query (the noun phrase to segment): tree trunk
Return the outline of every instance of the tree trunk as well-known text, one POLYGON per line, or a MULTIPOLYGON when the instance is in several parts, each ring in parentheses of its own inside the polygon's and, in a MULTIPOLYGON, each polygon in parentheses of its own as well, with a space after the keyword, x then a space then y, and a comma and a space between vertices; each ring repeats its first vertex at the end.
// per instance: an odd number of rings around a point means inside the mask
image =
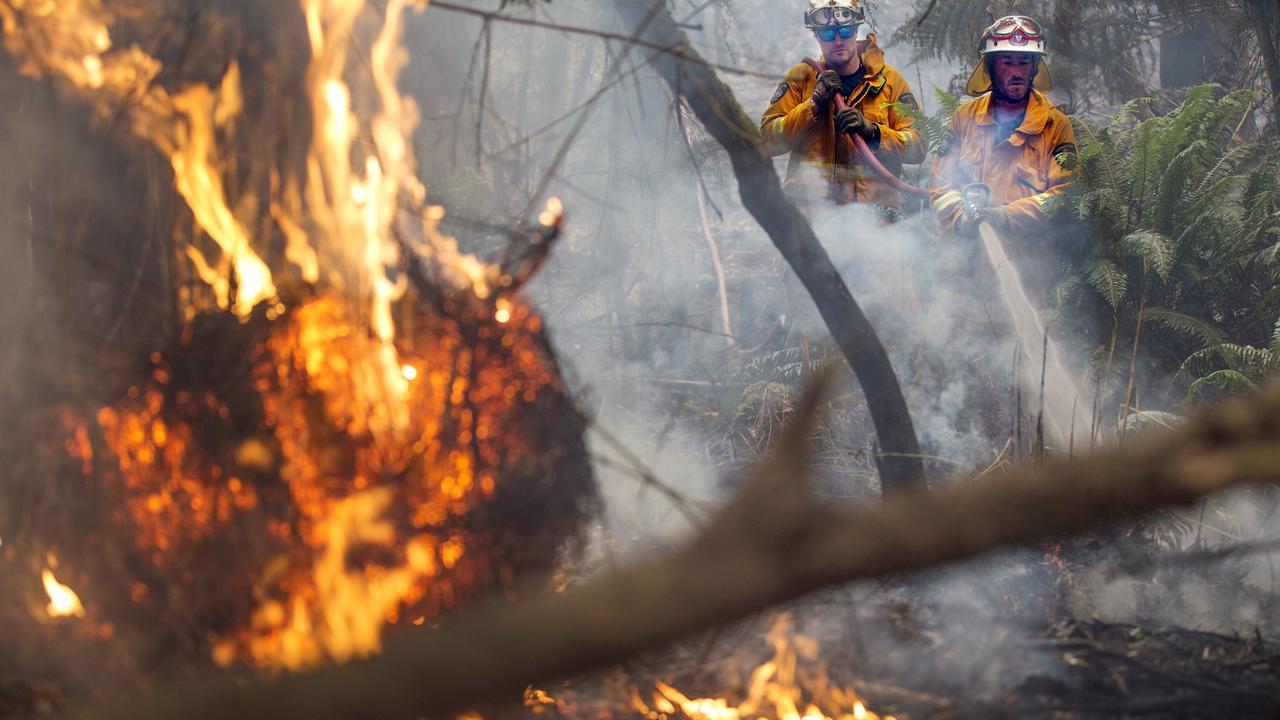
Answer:
POLYGON ((1271 134, 1280 133, 1280 46, 1280 28, 1277 28, 1277 17, 1280 13, 1277 0, 1250 0, 1247 6, 1263 58, 1264 66, 1270 87, 1272 104, 1271 134))

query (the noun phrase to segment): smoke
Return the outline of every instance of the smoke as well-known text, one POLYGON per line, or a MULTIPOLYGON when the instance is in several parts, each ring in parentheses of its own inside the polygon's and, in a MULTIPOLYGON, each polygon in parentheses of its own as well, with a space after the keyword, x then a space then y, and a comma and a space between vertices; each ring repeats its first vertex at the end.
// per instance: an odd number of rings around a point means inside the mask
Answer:
MULTIPOLYGON (((694 532, 687 511, 641 477, 647 471, 705 514, 732 493, 732 468, 750 461, 768 435, 773 410, 787 404, 786 388, 798 386, 801 337, 810 342, 814 362, 831 359, 817 312, 771 244, 738 201, 736 182, 721 150, 693 120, 682 126, 668 88, 644 62, 649 50, 633 47, 611 75, 607 72, 627 46, 595 37, 494 23, 484 112, 478 113, 486 51, 481 20, 429 9, 414 53, 441 70, 408 79, 423 88, 426 121, 417 146, 433 197, 447 207, 454 232, 480 252, 495 252, 545 173, 551 172, 550 192, 566 202, 569 226, 546 267, 527 290, 544 317, 580 406, 604 429, 590 438, 606 509, 587 567, 651 553, 694 532), (713 264, 698 210, 698 193, 705 193, 710 230, 724 265, 733 343, 726 343, 713 264), (577 135, 569 134, 583 111, 591 113, 577 135), (764 427, 762 439, 744 436, 764 427)), ((1273 576, 1266 556, 1243 556, 1232 563, 1244 591, 1223 597, 1223 572, 1192 572, 1176 567, 1135 573, 1135 558, 1280 534, 1267 502, 1248 495, 1208 513, 1240 525, 1226 536, 1191 524, 1168 516, 1076 546, 1069 578, 1039 548, 1001 553, 911 580, 911 585, 862 585, 835 591, 855 608, 806 600, 799 618, 829 638, 857 635, 866 656, 895 678, 929 676, 970 697, 1005 692, 1032 675, 1057 673, 1057 659, 1026 649, 1026 641, 1061 616, 1247 632, 1275 626, 1266 600, 1273 576), (907 631, 889 619, 895 607, 907 608, 907 631), (1163 545, 1121 538, 1164 536, 1163 545)), ((814 210, 815 232, 886 343, 935 477, 944 481, 987 469, 1010 451, 1002 441, 1014 433, 1016 342, 1006 328, 990 271, 983 272, 978 243, 939 237, 926 211, 889 226, 869 207, 814 210)), ((795 62, 818 52, 793 3, 674 3, 700 54, 748 73, 720 72, 750 116, 762 112, 777 81, 795 62)), ((933 92, 969 69, 938 61, 911 62, 914 50, 887 42, 911 11, 909 2, 882 2, 873 17, 889 63, 901 70, 928 114, 939 110, 933 92)), ((629 34, 605 5, 559 1, 539 6, 531 18, 629 34)), ((866 496, 866 464, 824 476, 823 492, 846 500, 866 496)), ((1063 344, 1071 375, 1079 377, 1091 350, 1063 344)), ((849 451, 867 446, 867 422, 837 440, 849 451)), ((1020 408, 1033 416, 1040 398, 1023 394, 1020 408)))
MULTIPOLYGON (((433 199, 445 205, 451 230, 478 252, 493 252, 506 241, 499 228, 515 225, 530 193, 550 168, 550 191, 565 201, 569 226, 542 272, 526 290, 544 318, 578 404, 601 428, 590 441, 606 509, 583 571, 650 554, 696 532, 689 515, 706 517, 733 492, 734 467, 750 462, 784 421, 802 372, 797 347, 808 341, 812 362, 843 362, 823 341, 827 334, 811 302, 756 222, 741 208, 734 176, 722 151, 691 118, 682 125, 668 87, 644 64, 647 49, 634 47, 612 76, 606 73, 625 47, 595 38, 496 23, 491 25, 493 56, 478 133, 476 111, 484 75, 481 21, 430 8, 423 17, 423 47, 448 70, 413 82, 432 87, 418 148, 433 199), (725 338, 711 249, 699 216, 698 193, 704 193, 710 233, 724 265, 732 338, 725 338), (686 500, 678 502, 644 478, 647 473, 686 500), (591 112, 576 138, 569 135, 582 112, 591 112), (563 163, 551 161, 568 141, 563 163)), ((1010 426, 997 410, 1008 402, 1014 348, 975 299, 968 247, 939 242, 926 213, 886 226, 872 208, 848 207, 813 212, 814 229, 889 348, 923 443, 939 476, 959 476, 989 466, 1003 450, 995 442, 1010 426)), ((806 623, 857 633, 887 674, 920 677, 919 661, 940 641, 948 649, 927 665, 959 693, 996 693, 1021 679, 1036 662, 1015 670, 996 662, 1018 638, 1006 598, 1049 594, 1036 554, 1023 552, 975 563, 922 581, 923 591, 867 586, 847 590, 869 600, 846 627, 847 610, 806 606, 799 613, 806 623), (906 641, 885 614, 897 602, 916 609, 922 635, 906 641), (978 674, 967 658, 991 658, 978 674)), ((818 48, 790 4, 716 3, 689 20, 697 49, 712 61, 777 77, 818 48)), ((839 424, 828 460, 838 472, 823 472, 822 493, 845 501, 870 497, 874 474, 866 457, 869 424, 859 409, 856 422, 839 424)), ((554 1, 533 17, 620 33, 631 31, 600 7, 554 1)), ((908 48, 890 49, 887 60, 904 71, 927 110, 933 110, 933 88, 946 86, 954 68, 907 65, 908 48)), ((777 80, 722 72, 747 114, 758 115, 766 105, 777 80)), ((889 38, 907 8, 886 3, 881 7, 879 37, 889 38)), ((676 17, 695 8, 676 5, 676 17)))
MULTIPOLYGON (((527 291, 545 319, 573 395, 598 426, 589 439, 605 507, 584 571, 648 554, 686 538, 733 490, 732 469, 750 462, 780 425, 806 361, 788 355, 806 341, 819 362, 826 328, 775 249, 738 201, 736 182, 721 150, 693 121, 678 122, 678 103, 644 60, 652 51, 595 36, 496 22, 429 6, 408 27, 413 63, 400 80, 424 111, 414 143, 432 198, 448 211, 445 226, 473 251, 496 258, 544 179, 567 206, 569 224, 551 259, 527 291), (726 298, 731 329, 723 327, 711 245, 726 267, 726 298), (702 194, 710 232, 704 234, 698 195, 702 194)), ((1280 536, 1270 496, 1242 495, 1216 501, 1199 520, 1156 519, 1181 529, 1158 547, 1108 535, 1074 575, 1061 584, 1039 549, 1006 552, 900 583, 861 585, 834 591, 854 601, 842 608, 805 606, 805 622, 835 639, 857 634, 870 668, 898 678, 939 679, 957 694, 1000 694, 1033 673, 1052 674, 1048 656, 1013 652, 1049 621, 1055 601, 1078 617, 1246 632, 1261 626, 1273 630, 1274 569, 1267 556, 1246 556, 1206 573, 1134 562, 1136 557, 1280 536), (1223 597, 1224 581, 1241 591, 1223 597)), ((939 478, 961 477, 995 463, 1006 450, 999 441, 1010 433, 1015 342, 1002 328, 989 277, 976 273, 975 245, 939 237, 926 211, 889 226, 872 207, 814 208, 813 228, 888 348, 926 452, 939 478)), ((92 188, 52 178, 59 156, 101 168, 124 166, 106 143, 82 148, 67 139, 99 137, 87 131, 58 132, 58 109, 36 105, 43 89, 24 80, 5 94, 19 109, 6 115, 10 171, 0 178, 3 202, 0 324, 13 339, 55 313, 85 353, 130 334, 152 333, 166 316, 163 266, 154 255, 169 228, 138 227, 120 257, 98 258, 87 243, 56 255, 42 233, 66 207, 90 208, 75 222, 133 228, 126 196, 158 180, 136 166, 116 188, 92 188), (56 187, 67 194, 56 198, 33 197, 32 187, 56 187), (57 295, 41 278, 61 278, 57 295)), ((763 110, 777 78, 817 46, 799 24, 798 4, 717 2, 675 2, 700 54, 743 73, 722 73, 750 116, 763 110)), ((603 4, 555 0, 518 16, 621 34, 631 32, 603 4)), ((910 48, 887 48, 889 62, 902 70, 928 113, 936 110, 932 89, 947 86, 956 69, 941 63, 910 63, 910 48)), ((0 353, 0 399, 31 392, 19 362, 31 348, 11 340, 0 353)), ((864 457, 826 475, 823 492, 846 500, 867 495, 864 457)), ((882 44, 906 18, 910 3, 884 1, 877 16, 882 44)), ((864 422, 834 442, 850 452, 869 444, 864 422)), ((84 176, 107 177, 106 169, 89 169, 84 176)))
MULTIPOLYGON (((583 570, 650 554, 695 532, 688 513, 706 515, 733 492, 733 468, 751 461, 783 421, 803 371, 797 348, 807 341, 814 362, 844 362, 822 343, 827 334, 811 302, 756 222, 741 208, 734 176, 721 149, 692 119, 681 125, 669 88, 643 63, 648 49, 634 47, 612 76, 607 73, 625 47, 596 38, 497 23, 490 26, 493 59, 485 91, 481 21, 430 8, 422 18, 422 48, 446 70, 411 82, 431 87, 418 147, 433 200, 445 204, 451 229, 475 250, 492 253, 506 241, 499 229, 515 225, 530 193, 550 169, 550 192, 565 201, 569 226, 548 263, 526 290, 543 315, 578 405, 603 429, 590 437, 606 510, 583 570), (710 233, 724 265, 732 339, 725 337, 711 250, 699 216, 698 193, 704 193, 710 233), (677 503, 642 477, 647 473, 687 500, 677 503), (581 112, 591 112, 577 136, 570 136, 581 112), (551 164, 566 142, 563 163, 551 164)), ((814 229, 888 347, 924 446, 939 477, 960 476, 992 464, 1003 450, 993 438, 1007 435, 1013 349, 973 286, 971 247, 939 241, 926 213, 886 226, 872 208, 847 207, 813 212, 814 229)), ((997 661, 1020 636, 1008 611, 1017 598, 1050 594, 1052 584, 1040 570, 1038 553, 1022 551, 925 578, 916 588, 854 587, 846 592, 869 600, 851 619, 846 609, 804 607, 799 616, 837 636, 856 631, 886 673, 922 680, 920 658, 958 693, 998 693, 1041 664, 1012 669, 997 661), (884 608, 899 603, 914 609, 922 633, 905 641, 884 608), (970 658, 990 659, 977 674, 970 658)), ((698 51, 718 63, 776 77, 818 50, 793 5, 716 2, 688 20, 698 51)), ((869 424, 858 410, 859 422, 840 424, 821 492, 845 500, 870 497, 869 424)), ((887 60, 904 72, 927 111, 933 111, 933 89, 946 86, 954 70, 941 64, 909 65, 909 48, 889 48, 887 60)), ((555 2, 539 8, 534 18, 622 33, 631 31, 600 6, 555 2)), ((778 81, 749 74, 721 73, 749 115, 759 115, 778 81)), ((877 18, 882 42, 907 15, 906 3, 883 3, 877 18)), ((677 18, 697 7, 676 5, 677 18)))
POLYGON ((878 330, 889 351, 926 453, 948 461, 950 472, 993 462, 1000 449, 992 441, 1005 436, 1011 425, 998 409, 1009 401, 1014 342, 1006 330, 996 296, 986 291, 990 283, 973 243, 950 237, 940 238, 928 215, 921 213, 889 226, 873 207, 853 206, 813 211, 815 230, 857 299, 878 330))

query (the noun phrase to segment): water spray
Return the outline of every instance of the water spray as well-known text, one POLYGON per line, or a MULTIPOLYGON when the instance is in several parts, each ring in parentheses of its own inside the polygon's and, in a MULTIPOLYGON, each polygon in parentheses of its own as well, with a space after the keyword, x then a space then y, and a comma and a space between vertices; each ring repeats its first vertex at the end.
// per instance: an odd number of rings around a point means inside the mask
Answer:
POLYGON ((1031 391, 1038 387, 1040 400, 1039 424, 1045 448, 1052 453, 1069 454, 1073 451, 1076 434, 1084 438, 1087 428, 1080 410, 1092 408, 1092 398, 1085 397, 1068 371, 1036 308, 1029 298, 1017 269, 1008 257, 1001 237, 991 225, 981 219, 981 210, 989 206, 991 193, 989 186, 981 183, 971 183, 961 189, 963 209, 967 220, 976 224, 985 255, 998 281, 1000 296, 1017 337, 1020 359, 1017 365, 1017 380, 1027 397, 1035 397, 1031 391), (1031 348, 1042 347, 1043 355, 1038 359, 1031 356, 1031 348))

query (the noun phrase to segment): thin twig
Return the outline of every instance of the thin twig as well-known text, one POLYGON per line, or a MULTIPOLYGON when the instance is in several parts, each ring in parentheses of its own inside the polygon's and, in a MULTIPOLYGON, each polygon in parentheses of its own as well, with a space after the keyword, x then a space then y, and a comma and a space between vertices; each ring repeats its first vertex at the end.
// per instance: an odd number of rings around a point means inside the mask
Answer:
POLYGON ((673 487, 659 479, 653 471, 623 443, 600 423, 590 418, 585 418, 590 424, 590 429, 596 433, 621 456, 625 466, 621 465, 618 461, 603 455, 593 455, 595 460, 616 470, 628 472, 644 486, 655 490, 667 498, 695 529, 704 530, 709 518, 707 513, 699 509, 687 498, 673 487))
POLYGON ((921 28, 937 5, 938 0, 930 0, 930 2, 921 15, 917 19, 915 24, 917 29, 921 28))
POLYGON ((491 66, 492 54, 492 36, 490 19, 486 19, 483 25, 482 34, 484 53, 479 95, 477 109, 475 131, 475 141, 476 171, 479 172, 483 165, 483 120, 491 66))
POLYGON ((491 159, 497 156, 516 149, 527 144, 536 138, 548 132, 583 109, 595 102, 596 96, 616 86, 625 80, 648 66, 647 63, 638 64, 602 86, 587 100, 571 108, 556 118, 536 130, 529 133, 522 138, 499 149, 490 152, 485 155, 485 159, 491 159))
MULTIPOLYGON (((602 86, 593 96, 561 143, 555 154, 531 195, 516 224, 516 232, 506 250, 500 264, 505 267, 519 249, 517 243, 527 225, 531 216, 575 142, 589 120, 606 87, 602 86)), ((618 75, 622 64, 629 55, 631 46, 627 46, 618 54, 605 72, 605 84, 618 75)), ((662 6, 661 0, 652 4, 637 32, 643 32, 653 20, 662 6)))
MULTIPOLYGON (((1144 265, 1141 278, 1141 292, 1131 356, 1131 361, 1127 387, 1123 406, 1125 410, 1120 419, 1123 423, 1130 413, 1128 409, 1137 407, 1134 400, 1134 386, 1137 367, 1137 359, 1149 290, 1147 271, 1144 265)), ((1118 429, 1120 437, 1124 436, 1124 428, 1120 427, 1118 429)))
POLYGON ((776 80, 785 73, 781 70, 774 72, 763 72, 710 62, 699 57, 686 46, 674 45, 665 45, 641 39, 637 35, 643 32, 643 28, 635 35, 629 35, 590 28, 562 25, 531 19, 514 17, 493 11, 485 11, 440 0, 417 0, 419 4, 507 23, 544 28, 566 33, 585 35, 650 48, 684 61, 706 66, 730 74, 772 80, 776 80))
POLYGON ((704 238, 707 244, 717 283, 718 295, 723 331, 728 345, 733 346, 733 331, 729 313, 725 274, 718 247, 711 229, 707 209, 708 190, 694 156, 689 128, 684 120, 684 107, 677 97, 675 113, 680 129, 680 134, 684 142, 695 171, 695 176, 698 187, 695 194, 699 212, 700 223, 704 238))

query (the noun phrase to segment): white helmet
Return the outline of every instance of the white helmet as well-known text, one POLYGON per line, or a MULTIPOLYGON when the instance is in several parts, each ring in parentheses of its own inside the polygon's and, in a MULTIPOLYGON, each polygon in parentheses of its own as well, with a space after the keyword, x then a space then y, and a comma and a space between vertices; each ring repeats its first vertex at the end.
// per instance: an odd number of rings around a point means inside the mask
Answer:
POLYGON ((851 24, 861 25, 865 23, 865 16, 857 0, 808 0, 805 16, 805 26, 812 29, 851 24))
POLYGON ((981 38, 979 47, 982 58, 968 80, 966 91, 970 96, 979 96, 991 90, 992 84, 986 56, 997 53, 1024 53, 1037 55, 1039 60, 1034 82, 1035 89, 1043 93, 1049 92, 1054 85, 1045 59, 1046 51, 1045 35, 1039 23, 1027 16, 1011 15, 999 19, 985 30, 981 38))

